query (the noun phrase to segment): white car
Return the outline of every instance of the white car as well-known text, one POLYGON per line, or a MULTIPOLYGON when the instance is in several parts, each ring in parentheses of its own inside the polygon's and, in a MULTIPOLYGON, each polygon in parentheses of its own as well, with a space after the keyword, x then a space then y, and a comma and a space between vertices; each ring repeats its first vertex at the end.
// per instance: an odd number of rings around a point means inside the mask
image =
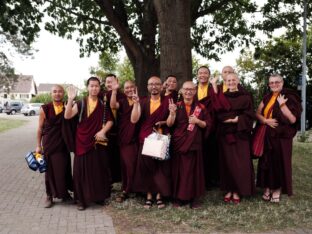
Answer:
POLYGON ((44 104, 42 103, 28 103, 30 104, 26 104, 22 107, 21 112, 23 114, 26 116, 38 115, 39 113, 40 107, 44 104))

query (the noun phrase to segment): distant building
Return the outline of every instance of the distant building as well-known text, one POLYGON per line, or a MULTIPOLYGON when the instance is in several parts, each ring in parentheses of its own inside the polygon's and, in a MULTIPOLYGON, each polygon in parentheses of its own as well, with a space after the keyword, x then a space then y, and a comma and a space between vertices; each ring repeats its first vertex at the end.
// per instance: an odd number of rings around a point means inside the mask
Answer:
POLYGON ((37 94, 37 88, 34 79, 32 75, 19 75, 19 76, 16 81, 12 84, 8 86, 4 86, 0 87, 0 99, 4 100, 8 99, 17 100, 21 100, 29 102, 31 98, 36 96, 37 94))
MULTIPOLYGON (((42 83, 40 84, 39 85, 37 91, 38 91, 38 95, 40 94, 44 94, 52 92, 51 91, 51 89, 55 83, 42 83)), ((65 90, 70 86, 74 86, 78 91, 78 96, 81 90, 77 87, 71 84, 58 84, 62 86, 63 86, 65 90)))

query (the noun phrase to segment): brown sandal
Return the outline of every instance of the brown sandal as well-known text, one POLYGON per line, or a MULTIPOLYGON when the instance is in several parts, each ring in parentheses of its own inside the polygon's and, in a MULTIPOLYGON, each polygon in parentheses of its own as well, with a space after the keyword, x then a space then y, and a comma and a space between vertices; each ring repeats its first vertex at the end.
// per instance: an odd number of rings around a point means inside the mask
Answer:
POLYGON ((158 208, 158 209, 162 209, 166 207, 164 206, 166 206, 161 198, 160 198, 156 200, 156 204, 158 208))
POLYGON ((270 201, 272 197, 271 198, 271 193, 264 193, 262 196, 262 200, 267 202, 270 201))
POLYGON ((153 201, 152 199, 148 199, 145 201, 144 208, 146 209, 150 209, 152 207, 153 201))

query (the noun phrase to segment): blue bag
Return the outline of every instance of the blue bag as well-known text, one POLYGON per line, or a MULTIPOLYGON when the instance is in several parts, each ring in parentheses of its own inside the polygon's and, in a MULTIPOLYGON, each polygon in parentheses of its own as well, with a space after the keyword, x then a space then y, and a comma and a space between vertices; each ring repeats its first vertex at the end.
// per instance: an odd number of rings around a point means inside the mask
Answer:
POLYGON ((34 154, 33 152, 29 152, 25 157, 28 167, 32 170, 35 171, 38 169, 39 165, 35 158, 34 154))

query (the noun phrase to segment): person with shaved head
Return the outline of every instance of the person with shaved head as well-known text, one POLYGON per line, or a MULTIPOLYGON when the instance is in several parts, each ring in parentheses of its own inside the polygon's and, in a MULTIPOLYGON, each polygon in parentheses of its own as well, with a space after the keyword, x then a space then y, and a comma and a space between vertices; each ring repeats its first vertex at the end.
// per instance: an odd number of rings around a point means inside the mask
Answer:
POLYGON ((138 138, 138 126, 131 122, 131 114, 133 108, 137 108, 139 100, 137 88, 134 82, 130 80, 126 80, 124 84, 124 90, 125 98, 119 99, 117 101, 117 94, 119 86, 118 82, 113 82, 112 87, 112 93, 110 103, 111 108, 117 110, 118 125, 117 127, 118 131, 117 140, 119 144, 119 148, 121 163, 122 187, 122 192, 116 199, 117 202, 122 202, 128 198, 128 194, 133 191, 133 183, 138 151, 137 136, 138 138))
POLYGON ((184 203, 190 203, 191 208, 196 208, 199 206, 198 199, 205 193, 205 186, 202 150, 203 136, 208 134, 211 124, 210 118, 204 105, 197 101, 194 97, 196 94, 196 86, 190 81, 185 81, 181 90, 183 98, 184 99, 176 104, 170 99, 169 109, 170 113, 167 119, 167 124, 169 127, 173 127, 172 142, 172 184, 173 184, 172 195, 175 201, 174 205, 179 206, 184 203))
POLYGON ((45 173, 45 180, 46 196, 45 207, 48 208, 52 207, 53 203, 53 198, 63 199, 65 201, 71 199, 69 192, 72 188, 71 162, 70 153, 67 148, 62 130, 62 125, 64 125, 64 105, 63 101, 64 95, 64 88, 59 85, 54 85, 51 90, 52 102, 41 106, 39 117, 39 124, 37 132, 37 142, 36 153, 40 153, 44 154, 47 165, 47 169, 45 173))
POLYGON ((140 105, 134 108, 133 107, 131 121, 134 123, 140 121, 139 139, 139 147, 134 184, 134 191, 144 193, 147 195, 144 207, 150 209, 153 203, 153 195, 156 195, 156 204, 158 208, 164 208, 165 205, 162 197, 171 195, 170 168, 170 161, 168 160, 163 161, 154 159, 148 156, 142 154, 144 139, 152 133, 154 128, 165 134, 169 131, 166 127, 166 122, 169 112, 168 108, 169 102, 169 96, 161 96, 162 84, 161 80, 158 76, 153 76, 148 79, 147 89, 150 95, 147 97, 140 100, 140 105))
POLYGON ((215 129, 216 123, 215 114, 212 106, 211 97, 213 91, 211 85, 209 85, 209 81, 211 73, 209 67, 205 66, 200 66, 197 71, 197 82, 198 80, 197 91, 195 97, 200 103, 204 105, 207 111, 211 117, 211 119, 214 123, 211 125, 214 126, 210 129, 210 133, 208 137, 204 139, 203 148, 203 159, 205 179, 205 184, 207 189, 209 190, 214 187, 218 186, 219 179, 218 166, 218 150, 217 146, 215 129))
POLYGON ((239 82, 238 74, 232 73, 226 76, 225 84, 228 88, 226 92, 219 92, 217 85, 217 77, 213 78, 211 81, 214 90, 212 100, 218 122, 217 129, 217 137, 219 149, 220 171, 220 189, 226 193, 223 199, 225 203, 232 202, 236 204, 240 203, 242 196, 249 196, 254 194, 255 190, 253 167, 250 154, 251 150, 250 147, 251 143, 250 141, 253 124, 255 116, 251 94, 246 91, 238 88, 239 82))

